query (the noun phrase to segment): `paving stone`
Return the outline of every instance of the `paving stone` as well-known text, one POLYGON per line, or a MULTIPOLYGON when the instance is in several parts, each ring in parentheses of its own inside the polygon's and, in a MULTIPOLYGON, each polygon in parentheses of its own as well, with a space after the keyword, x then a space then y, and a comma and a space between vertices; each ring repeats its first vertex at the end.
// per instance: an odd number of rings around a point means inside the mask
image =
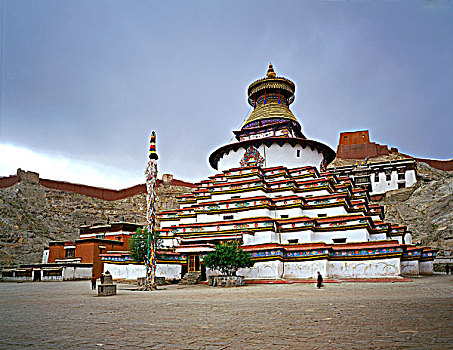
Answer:
POLYGON ((0 283, 0 302, 2 309, 0 316, 0 349, 21 349, 27 346, 38 349, 111 349, 126 348, 149 349, 298 349, 453 349, 453 276, 435 275, 404 283, 344 283, 327 285, 322 293, 306 284, 254 285, 231 289, 222 289, 201 285, 181 288, 177 285, 167 286, 165 290, 149 292, 135 292, 127 285, 118 285, 118 294, 110 298, 98 298, 88 282, 40 283, 0 283))

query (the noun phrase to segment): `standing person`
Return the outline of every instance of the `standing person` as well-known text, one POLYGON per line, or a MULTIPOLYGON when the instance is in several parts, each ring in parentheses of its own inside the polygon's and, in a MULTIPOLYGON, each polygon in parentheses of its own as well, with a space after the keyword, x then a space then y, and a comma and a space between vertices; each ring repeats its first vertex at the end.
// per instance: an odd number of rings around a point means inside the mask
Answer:
POLYGON ((105 277, 103 272, 100 277, 101 284, 104 284, 104 279, 105 277))
POLYGON ((445 267, 446 272, 447 276, 450 272, 450 265, 447 263, 445 267))
POLYGON ((318 273, 317 278, 317 288, 320 289, 323 285, 322 286, 323 278, 320 272, 318 270, 317 275, 318 273))
POLYGON ((94 274, 93 274, 91 278, 91 282, 92 290, 95 290, 96 288, 96 278, 94 274))

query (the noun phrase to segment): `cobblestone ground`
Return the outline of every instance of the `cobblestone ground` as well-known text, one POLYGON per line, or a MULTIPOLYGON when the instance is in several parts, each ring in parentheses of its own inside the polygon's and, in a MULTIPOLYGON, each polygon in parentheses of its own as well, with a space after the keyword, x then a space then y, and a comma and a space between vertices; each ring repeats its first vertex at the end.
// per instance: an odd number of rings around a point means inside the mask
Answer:
POLYGON ((324 289, 317 290, 313 284, 253 285, 237 288, 222 289, 201 285, 184 287, 175 285, 153 292, 131 291, 132 286, 120 285, 117 296, 99 298, 90 288, 89 282, 39 283, 0 283, 0 349, 21 349, 25 347, 43 349, 272 349, 453 349, 453 276, 437 275, 431 277, 416 278, 411 282, 385 283, 353 283, 327 284, 324 289))

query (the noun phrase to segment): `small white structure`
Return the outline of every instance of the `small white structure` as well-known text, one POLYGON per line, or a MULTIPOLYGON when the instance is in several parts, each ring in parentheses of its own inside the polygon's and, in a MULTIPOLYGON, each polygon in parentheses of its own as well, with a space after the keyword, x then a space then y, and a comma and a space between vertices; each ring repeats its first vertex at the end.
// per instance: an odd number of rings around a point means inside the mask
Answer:
POLYGON ((335 167, 329 167, 327 171, 339 176, 344 176, 353 178, 356 185, 359 185, 368 188, 370 195, 379 195, 390 191, 414 186, 417 181, 417 164, 415 159, 405 159, 403 160, 396 160, 384 162, 377 162, 373 163, 369 161, 365 161, 359 164, 347 166, 335 167))

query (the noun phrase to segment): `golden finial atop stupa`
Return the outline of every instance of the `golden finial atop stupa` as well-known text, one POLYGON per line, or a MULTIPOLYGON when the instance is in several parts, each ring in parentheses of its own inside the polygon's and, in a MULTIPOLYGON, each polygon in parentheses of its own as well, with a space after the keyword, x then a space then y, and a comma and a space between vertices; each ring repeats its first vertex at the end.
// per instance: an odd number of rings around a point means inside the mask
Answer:
POLYGON ((273 66, 270 62, 269 67, 267 73, 267 78, 274 78, 276 77, 276 73, 274 71, 273 66))

